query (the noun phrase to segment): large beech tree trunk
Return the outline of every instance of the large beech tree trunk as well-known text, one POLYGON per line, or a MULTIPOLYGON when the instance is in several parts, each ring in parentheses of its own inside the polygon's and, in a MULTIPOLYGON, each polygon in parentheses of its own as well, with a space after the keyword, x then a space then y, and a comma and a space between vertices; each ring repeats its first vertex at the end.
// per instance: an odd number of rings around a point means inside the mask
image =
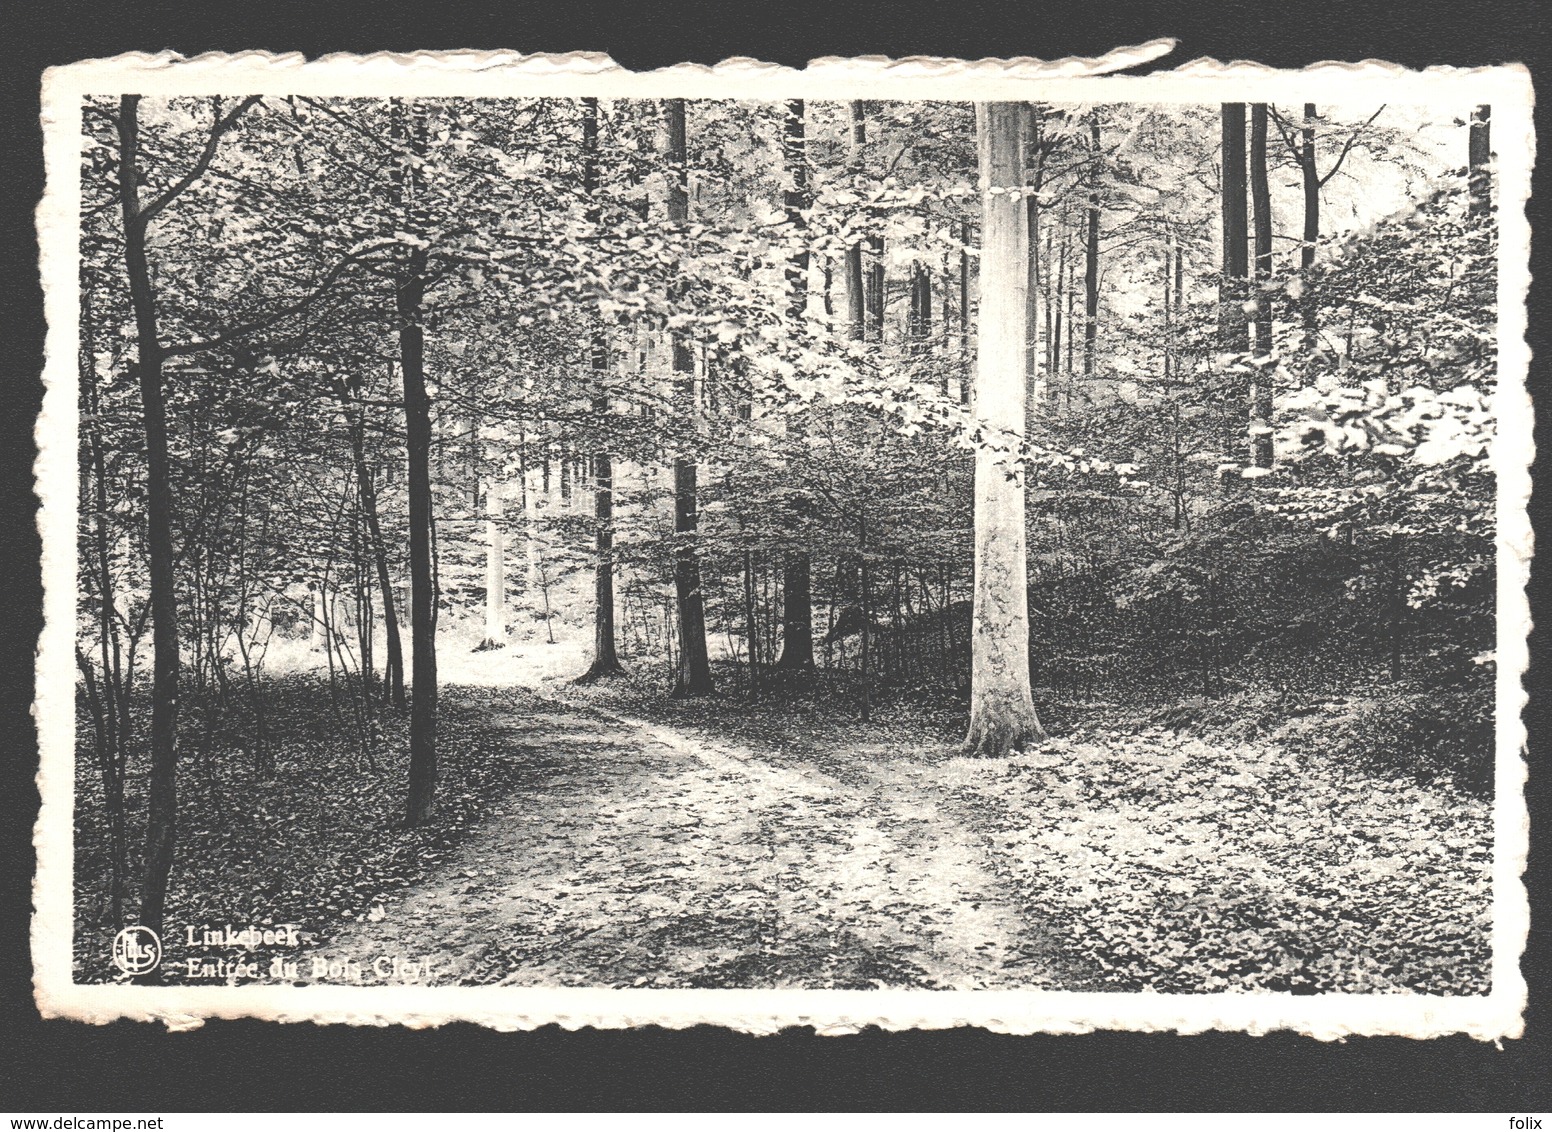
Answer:
MULTIPOLYGON (((975 476, 975 566, 972 641, 972 697, 965 749, 968 754, 999 756, 1045 737, 1033 705, 1030 680, 1025 531, 1025 490, 1022 470, 983 446, 977 449, 975 476)), ((1015 103, 977 104, 977 127, 981 182, 983 186, 981 275, 975 407, 978 418, 998 437, 1023 436, 1025 416, 1025 312, 1027 277, 1027 212, 1019 198, 1005 191, 1020 185, 1023 173, 1023 136, 1021 108, 1015 103)))
MULTIPOLYGON (((1269 291, 1272 268, 1272 223, 1268 174, 1267 143, 1269 116, 1266 103, 1252 104, 1251 119, 1250 175, 1254 220, 1255 257, 1254 262, 1255 354, 1260 360, 1269 358, 1273 350, 1273 305, 1269 291)), ((1273 442, 1270 430, 1273 413, 1272 365, 1264 363, 1258 373, 1252 393, 1253 426, 1256 431, 1252 441, 1252 459, 1256 467, 1271 468, 1273 461, 1273 442)))
MULTIPOLYGON (((807 551, 794 551, 786 556, 783 567, 783 643, 776 667, 786 670, 811 671, 814 665, 812 633, 811 562, 807 551)), ((784 125, 784 155, 788 184, 784 192, 784 204, 788 222, 797 233, 803 230, 801 210, 808 206, 808 178, 805 133, 805 109, 803 99, 787 101, 784 125)), ((790 299, 788 313, 795 333, 801 335, 805 317, 809 258, 806 250, 793 251, 786 273, 790 299)), ((882 261, 877 264, 880 282, 877 288, 880 313, 882 309, 882 261)), ((788 425, 791 432, 800 435, 800 425, 788 425)))
MULTIPOLYGON (((672 694, 680 697, 710 693, 713 689, 707 648, 697 539, 698 509, 697 465, 692 456, 681 453, 674 457, 675 539, 675 579, 680 645, 672 694)), ((670 99, 667 104, 669 181, 668 210, 670 223, 681 228, 688 224, 689 214, 685 99, 670 99)), ((694 359, 690 344, 682 334, 672 336, 672 363, 678 400, 688 420, 696 416, 694 359)))

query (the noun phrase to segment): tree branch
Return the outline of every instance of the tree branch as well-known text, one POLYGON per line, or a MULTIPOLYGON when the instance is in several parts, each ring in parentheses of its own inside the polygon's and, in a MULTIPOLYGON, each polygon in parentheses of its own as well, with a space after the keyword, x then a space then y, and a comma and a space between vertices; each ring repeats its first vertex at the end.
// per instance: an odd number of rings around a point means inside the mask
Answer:
POLYGON ((1339 154, 1335 163, 1325 176, 1319 179, 1318 183, 1321 188, 1336 175, 1345 159, 1363 133, 1380 115, 1387 106, 1383 104, 1373 115, 1351 133, 1339 154))
MULTIPOLYGON (((202 175, 208 167, 223 135, 231 129, 239 117, 263 97, 259 95, 252 95, 244 99, 223 117, 218 117, 213 126, 204 148, 196 162, 187 174, 139 212, 137 220, 144 226, 202 175)), ((219 99, 216 106, 219 111, 219 99)))
POLYGON ((342 273, 354 263, 361 262, 373 253, 396 245, 397 241, 385 241, 361 252, 347 255, 329 271, 315 289, 296 302, 264 317, 235 327, 207 339, 176 345, 164 346, 162 352, 164 357, 182 356, 217 348, 235 339, 264 328, 304 310, 329 290, 342 273))
POLYGON ((1291 157, 1298 163, 1302 161, 1301 150, 1289 129, 1285 120, 1275 106, 1268 106, 1270 116, 1277 126, 1280 135, 1291 157))

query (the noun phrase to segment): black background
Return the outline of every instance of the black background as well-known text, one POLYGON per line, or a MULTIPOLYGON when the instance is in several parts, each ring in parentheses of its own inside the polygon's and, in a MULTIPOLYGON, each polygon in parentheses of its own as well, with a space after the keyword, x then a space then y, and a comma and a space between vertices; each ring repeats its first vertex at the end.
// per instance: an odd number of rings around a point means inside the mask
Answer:
MULTIPOLYGON (((972 1030, 820 1038, 804 1029, 756 1039, 715 1029, 494 1033, 463 1024, 425 1032, 216 1021, 189 1035, 124 1022, 103 1027, 40 1021, 32 1004, 27 939, 37 756, 29 710, 41 598, 31 478, 44 330, 32 216, 43 182, 37 91, 43 67, 129 51, 350 51, 505 48, 526 51, 601 50, 632 70, 743 55, 795 66, 820 55, 1083 56, 1168 35, 1180 43, 1154 70, 1206 55, 1294 68, 1325 59, 1380 58, 1410 66, 1527 63, 1535 77, 1548 73, 1546 5, 1532 0, 1437 4, 1285 2, 1203 4, 944 0, 813 6, 775 0, 695 6, 644 3, 307 0, 280 4, 122 0, 118 4, 13 0, 0 15, 0 356, 6 396, 0 416, 0 553, 0 723, 0 867, 0 1112, 51 1111, 722 1109, 1546 1111, 1549 1106, 1546 827, 1544 631, 1532 637, 1531 702, 1531 941, 1522 965, 1532 991, 1526 1038, 1495 1046, 1468 1040, 1359 1039, 1326 1044, 1288 1034, 1003 1036, 972 1030)), ((1530 326, 1533 393, 1546 390, 1546 240, 1534 247, 1530 326)), ((1549 186, 1539 169, 1530 214, 1538 231, 1549 186)), ((1544 612, 1545 566, 1532 576, 1532 610, 1544 612)), ((1531 508, 1542 537, 1547 503, 1544 483, 1531 508)), ((1538 446, 1546 448, 1544 406, 1538 406, 1538 446)))

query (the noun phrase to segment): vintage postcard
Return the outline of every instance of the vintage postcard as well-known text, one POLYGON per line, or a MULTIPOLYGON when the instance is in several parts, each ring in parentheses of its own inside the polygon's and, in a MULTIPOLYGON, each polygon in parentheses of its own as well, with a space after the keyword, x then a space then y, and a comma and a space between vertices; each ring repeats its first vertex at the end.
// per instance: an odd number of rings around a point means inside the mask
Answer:
POLYGON ((132 56, 53 69, 44 80, 48 191, 38 213, 49 330, 38 474, 47 597, 35 706, 43 760, 32 958, 45 1016, 197 1026, 207 1017, 504 1027, 720 1024, 748 1031, 976 1026, 1011 1032, 1153 1029, 1514 1037, 1524 1008, 1524 727, 1531 438, 1525 332, 1532 88, 1524 68, 1411 72, 1372 61, 1288 72, 1205 61, 1129 76, 1172 46, 1160 41, 1085 60, 819 60, 800 72, 746 60, 633 74, 596 55, 132 56))

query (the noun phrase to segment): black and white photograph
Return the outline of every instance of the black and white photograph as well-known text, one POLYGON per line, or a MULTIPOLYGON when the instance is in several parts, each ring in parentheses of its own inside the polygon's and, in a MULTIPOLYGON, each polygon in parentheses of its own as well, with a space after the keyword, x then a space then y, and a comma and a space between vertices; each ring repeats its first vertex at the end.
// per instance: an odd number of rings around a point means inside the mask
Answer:
POLYGON ((1105 78, 1148 46, 1074 66, 1016 63, 904 68, 839 59, 803 72, 740 64, 635 74, 577 57, 498 63, 120 59, 53 70, 44 84, 49 189, 39 214, 50 329, 39 465, 47 613, 36 706, 43 766, 33 963, 44 1015, 189 1023, 214 1016, 540 1024, 909 1027, 966 1022, 1014 1032, 1115 1027, 1515 1036, 1524 1006, 1524 692, 1530 431, 1524 342, 1531 85, 1524 70, 1198 68, 1105 78))

